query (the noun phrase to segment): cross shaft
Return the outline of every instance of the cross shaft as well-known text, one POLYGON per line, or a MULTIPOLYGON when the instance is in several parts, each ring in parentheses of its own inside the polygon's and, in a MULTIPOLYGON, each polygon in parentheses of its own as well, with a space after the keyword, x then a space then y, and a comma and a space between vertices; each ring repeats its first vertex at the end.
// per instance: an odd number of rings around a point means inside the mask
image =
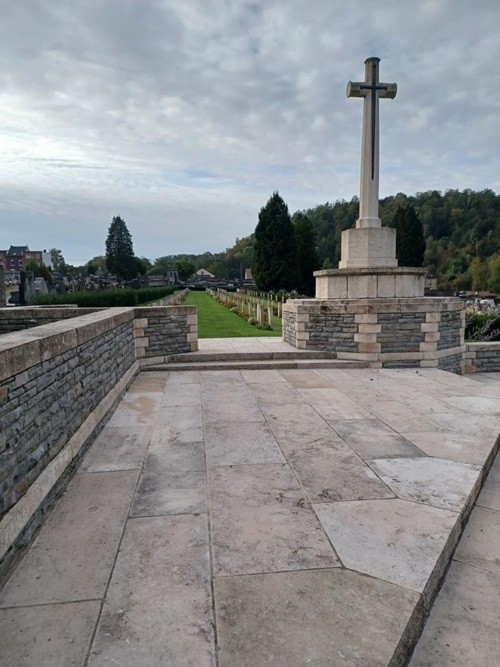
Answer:
POLYGON ((347 97, 364 97, 361 168, 360 201, 360 215, 356 227, 371 227, 382 226, 378 215, 379 165, 379 123, 378 104, 379 98, 386 98, 393 99, 397 92, 397 85, 393 83, 379 83, 379 65, 380 59, 376 57, 365 60, 365 82, 349 82, 347 88, 347 97))

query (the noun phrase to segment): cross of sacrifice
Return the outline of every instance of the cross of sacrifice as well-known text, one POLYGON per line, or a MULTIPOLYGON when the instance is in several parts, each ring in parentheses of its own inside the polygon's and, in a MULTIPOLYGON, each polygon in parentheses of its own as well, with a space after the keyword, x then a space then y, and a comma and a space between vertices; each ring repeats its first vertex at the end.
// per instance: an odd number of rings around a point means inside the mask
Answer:
POLYGON ((397 91, 397 83, 379 83, 379 58, 372 57, 365 60, 365 82, 349 82, 347 86, 347 97, 364 97, 362 133, 360 200, 359 218, 355 227, 381 227, 381 222, 378 216, 379 176, 379 117, 378 108, 379 98, 395 98, 397 91))

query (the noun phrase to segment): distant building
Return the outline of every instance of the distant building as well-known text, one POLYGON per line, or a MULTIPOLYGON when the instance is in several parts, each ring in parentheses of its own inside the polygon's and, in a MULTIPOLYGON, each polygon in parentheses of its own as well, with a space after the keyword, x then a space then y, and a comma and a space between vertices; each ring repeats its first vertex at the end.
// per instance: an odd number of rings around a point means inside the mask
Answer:
POLYGON ((20 277, 20 271, 25 270, 29 262, 33 261, 39 266, 45 265, 50 267, 52 266, 50 255, 46 250, 40 251, 33 251, 26 245, 24 246, 12 246, 7 250, 0 250, 0 267, 4 269, 5 281, 8 283, 14 281, 18 281, 20 277))
POLYGON ((203 268, 201 268, 193 275, 197 278, 215 278, 215 275, 203 268))

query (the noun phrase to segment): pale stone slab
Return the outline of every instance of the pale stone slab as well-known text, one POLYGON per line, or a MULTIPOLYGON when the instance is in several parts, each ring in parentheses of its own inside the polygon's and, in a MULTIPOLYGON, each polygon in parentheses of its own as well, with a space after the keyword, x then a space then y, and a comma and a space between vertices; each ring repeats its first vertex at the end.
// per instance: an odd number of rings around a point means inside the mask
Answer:
POLYGON ((117 472, 77 474, 71 482, 65 494, 57 503, 32 546, 7 583, 0 596, 0 607, 42 604, 99 598, 104 594, 121 536, 127 513, 138 476, 138 471, 121 471, 117 472))
POLYGON ((484 438, 493 445, 500 432, 500 417, 482 414, 480 418, 469 415, 459 415, 451 412, 435 415, 433 417, 433 421, 443 426, 449 431, 455 432, 460 434, 475 435, 479 438, 484 438))
POLYGON ((431 588, 436 585, 447 564, 448 560, 459 534, 459 514, 444 510, 399 499, 389 499, 341 503, 315 504, 314 508, 340 558, 346 567, 420 592, 428 588, 429 578, 431 588))
POLYGON ((479 465, 483 465, 487 458, 494 444, 490 437, 482 437, 478 435, 472 435, 438 432, 419 432, 417 433, 405 433, 406 439, 415 445, 420 450, 429 456, 479 465))
POLYGON ((500 512, 485 507, 475 507, 470 517, 454 556, 456 560, 500 575, 500 512))
POLYGON ((297 481, 287 466, 279 465, 227 466, 208 470, 208 479, 212 524, 213 549, 215 570, 219 574, 243 574, 290 570, 332 567, 340 565, 337 557, 314 514, 308 505, 297 481))
POLYGON ((154 372, 142 371, 134 380, 130 387, 129 391, 136 393, 143 392, 151 392, 156 393, 164 391, 168 380, 169 372, 154 372))
POLYGON ((481 467, 449 460, 430 457, 420 457, 418 458, 398 458, 373 460, 368 462, 375 472, 395 493, 398 497, 456 512, 466 512, 478 493, 481 473, 481 467))
POLYGON ((84 665, 94 629, 100 610, 100 601, 85 601, 72 603, 13 608, 0 610, 0 660, 5 667, 19 665, 37 667, 64 667, 68 665, 84 665))
POLYGON ((172 387, 168 386, 163 398, 162 405, 167 407, 199 405, 201 404, 201 387, 199 383, 186 384, 188 383, 172 387))
POLYGON ((366 406, 368 410, 380 420, 401 434, 407 432, 434 431, 446 431, 446 429, 438 423, 417 413, 409 407, 397 401, 393 400, 379 403, 371 403, 366 406))
POLYGON ((149 457, 140 480, 131 510, 131 516, 135 517, 201 513, 206 511, 206 498, 205 475, 203 471, 174 473, 167 473, 162 470, 157 470, 155 465, 156 457, 149 457))
POLYGON ((451 406, 438 398, 422 391, 414 390, 404 385, 396 394, 397 400, 403 403, 415 412, 432 419, 435 414, 451 411, 451 406))
POLYGON ((221 667, 252 667, 268 665, 283 667, 310 665, 317 667, 330 667, 343 665, 355 667, 387 667, 395 653, 399 657, 401 647, 407 640, 405 630, 418 599, 417 593, 347 570, 327 569, 314 571, 292 572, 218 578, 215 582, 215 598, 219 647, 219 663, 221 667))
POLYGON ((273 385, 279 384, 285 386, 287 383, 286 379, 281 375, 279 371, 273 370, 242 370, 241 374, 244 380, 249 384, 256 384, 273 385))
POLYGON ((108 423, 108 426, 128 427, 152 426, 155 420, 163 397, 163 393, 157 392, 128 392, 123 399, 108 423))
POLYGON ((282 405, 277 404, 261 406, 269 426, 287 457, 287 448, 296 444, 305 444, 322 438, 327 439, 335 437, 334 431, 324 419, 310 406, 304 403, 302 405, 298 404, 282 405))
POLYGON ((278 446, 268 426, 263 421, 257 422, 245 422, 241 423, 233 422, 218 422, 205 424, 205 442, 207 466, 212 467, 223 465, 270 463, 285 463, 285 459, 278 446))
POLYGON ((340 391, 331 387, 329 388, 315 388, 299 389, 300 393, 307 402, 326 420, 346 419, 366 419, 372 415, 340 391))
MULTIPOLYGON (((202 386, 204 389, 214 387, 218 389, 222 388, 226 385, 233 386, 244 387, 245 383, 239 370, 221 370, 219 371, 211 371, 205 372, 200 375, 202 386)), ((231 350, 232 353, 235 350, 231 350)))
POLYGON ((151 435, 151 427, 114 427, 106 426, 101 432, 85 456, 80 467, 80 472, 100 472, 141 468, 151 435))
POLYGON ((350 448, 332 432, 331 437, 327 439, 317 438, 309 443, 292 443, 283 441, 282 448, 286 453, 287 459, 305 490, 311 502, 322 502, 356 500, 376 498, 391 498, 395 495, 350 448))
POLYGON ((500 458, 498 455, 489 472, 488 477, 478 498, 477 505, 500 511, 500 458))
POLYGON ((203 441, 202 416, 202 411, 201 406, 181 406, 179 407, 163 407, 159 409, 156 423, 151 438, 151 445, 164 444, 176 442, 179 443, 189 443, 203 441))
POLYGON ((342 439, 363 459, 383 457, 414 457, 424 455, 421 451, 410 442, 378 419, 347 419, 329 422, 342 439))
POLYGON ((453 561, 442 588, 434 604, 410 663, 410 667, 431 667, 453 665, 465 665, 477 667, 491 667, 496 656, 500 656, 500 624, 498 610, 498 602, 500 598, 500 578, 492 573, 453 561))
POLYGON ((180 372, 175 372, 169 373, 167 381, 167 386, 173 385, 190 384, 201 383, 201 376, 200 371, 184 371, 180 372))
POLYGON ((286 379, 288 383, 297 388, 331 388, 331 384, 314 371, 298 370, 291 369, 289 370, 284 370, 280 371, 281 375, 286 379))
POLYGON ((193 442, 162 442, 161 439, 155 438, 149 448, 144 468, 159 472, 170 473, 192 472, 205 470, 205 450, 203 441, 193 442))
POLYGON ((246 393, 238 391, 214 392, 207 394, 203 393, 203 418, 206 423, 210 422, 229 421, 237 422, 248 421, 258 421, 264 419, 257 403, 245 385, 246 393))
POLYGON ((485 415, 500 416, 500 399, 497 397, 493 398, 476 396, 468 396, 466 397, 449 397, 445 399, 445 402, 466 412, 485 415))
POLYGON ((210 571, 206 515, 136 519, 129 521, 117 559, 90 656, 89 665, 168 665, 182 667, 186 665, 211 667, 215 664, 212 608, 210 589, 210 571))
POLYGON ((298 391, 283 380, 285 384, 271 383, 269 385, 261 384, 248 384, 254 397, 259 405, 287 405, 304 403, 304 400, 298 391))

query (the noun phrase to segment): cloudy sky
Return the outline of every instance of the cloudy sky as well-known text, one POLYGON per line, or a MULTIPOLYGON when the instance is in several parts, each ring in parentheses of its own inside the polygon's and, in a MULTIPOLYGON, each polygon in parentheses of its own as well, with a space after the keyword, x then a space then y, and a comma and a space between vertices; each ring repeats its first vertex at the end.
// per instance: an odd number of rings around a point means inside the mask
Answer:
POLYGON ((362 101, 345 97, 347 80, 362 80, 366 56, 381 57, 381 80, 398 83, 397 99, 381 101, 381 196, 447 188, 500 189, 500 1, 491 0, 149 0, 0 0, 0 248, 27 243, 32 249, 60 247, 67 262, 79 264, 103 252, 107 230, 114 214, 124 218, 132 234, 136 254, 150 258, 181 252, 220 251, 254 230, 259 210, 277 189, 292 211, 358 194, 362 101))

